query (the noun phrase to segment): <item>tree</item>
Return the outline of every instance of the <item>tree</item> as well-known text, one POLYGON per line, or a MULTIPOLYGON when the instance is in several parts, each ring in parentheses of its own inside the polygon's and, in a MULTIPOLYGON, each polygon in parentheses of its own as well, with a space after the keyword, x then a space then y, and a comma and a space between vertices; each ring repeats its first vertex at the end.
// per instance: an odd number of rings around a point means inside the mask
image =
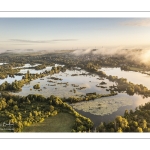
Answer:
POLYGON ((32 87, 35 89, 40 89, 40 85, 38 84, 37 84, 32 87))
POLYGON ((54 110, 51 115, 53 116, 57 115, 58 111, 57 113, 57 110, 54 110))
POLYGON ((14 105, 13 108, 14 112, 15 111, 19 110, 18 106, 16 105, 14 105))
POLYGON ((54 106, 50 105, 49 108, 50 112, 53 112, 54 110, 54 106))
POLYGON ((105 127, 103 122, 102 121, 98 127, 98 131, 101 132, 105 132, 105 127))
POLYGON ((143 120, 140 122, 139 121, 139 126, 143 129, 147 128, 147 123, 145 119, 141 119, 143 120))
POLYGON ((33 111, 34 116, 38 116, 38 112, 37 111, 33 111))
POLYGON ((86 127, 83 125, 81 125, 77 127, 77 131, 80 132, 86 131, 86 127))
POLYGON ((120 126, 117 131, 118 132, 122 132, 122 128, 120 126))
POLYGON ((138 126, 138 122, 134 121, 133 120, 133 125, 136 129, 138 126))
POLYGON ((117 116, 115 119, 117 123, 122 121, 122 117, 121 116, 117 116))
POLYGON ((133 114, 133 110, 131 108, 130 113, 131 114, 133 114))
POLYGON ((127 93, 130 95, 134 95, 134 87, 130 86, 128 86, 127 89, 127 93))
POLYGON ((23 127, 23 125, 21 121, 17 121, 19 122, 15 122, 14 125, 14 132, 21 132, 21 130, 23 127))
POLYGON ((5 109, 7 106, 6 100, 7 99, 3 98, 1 99, 0 100, 0 110, 5 109))
POLYGON ((120 116, 117 116, 115 120, 117 125, 117 127, 121 128, 122 132, 123 131, 128 127, 128 123, 127 119, 124 118, 120 116))
POLYGON ((27 104, 31 104, 31 102, 27 97, 27 104))
POLYGON ((142 128, 138 127, 136 131, 139 132, 143 132, 142 128))
POLYGON ((78 118, 76 118, 75 123, 76 121, 76 126, 82 125, 83 124, 81 120, 78 118))
POLYGON ((125 110, 124 116, 126 119, 129 115, 128 110, 125 110))
POLYGON ((13 104, 13 99, 9 99, 11 100, 7 100, 9 101, 7 102, 9 106, 12 106, 13 104))

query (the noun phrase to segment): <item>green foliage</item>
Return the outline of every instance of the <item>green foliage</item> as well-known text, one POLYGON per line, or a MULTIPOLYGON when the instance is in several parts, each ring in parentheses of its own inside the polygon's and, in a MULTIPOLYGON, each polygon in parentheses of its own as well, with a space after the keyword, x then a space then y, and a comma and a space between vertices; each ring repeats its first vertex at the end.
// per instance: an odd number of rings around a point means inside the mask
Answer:
POLYGON ((40 70, 46 68, 46 65, 44 64, 40 65, 39 65, 35 67, 35 70, 40 70))
POLYGON ((0 110, 2 110, 6 108, 7 106, 6 99, 4 98, 0 98, 0 110))
POLYGON ((54 106, 50 105, 49 107, 49 111, 52 112, 54 111, 54 106))
POLYGON ((0 91, 19 91, 23 89, 21 89, 24 84, 29 82, 29 80, 25 79, 23 79, 19 81, 15 80, 16 81, 12 82, 12 84, 11 84, 6 81, 0 85, 0 91))
POLYGON ((13 77, 15 77, 13 76, 21 70, 19 69, 12 69, 13 65, 14 64, 3 64, 5 65, 0 65, 0 79, 3 79, 9 77, 7 76, 13 77))
POLYGON ((18 111, 19 109, 17 105, 14 105, 13 108, 14 111, 18 111))
POLYGON ((95 65, 91 62, 90 62, 86 65, 86 69, 90 71, 98 71, 96 70, 100 67, 96 65, 95 65))
POLYGON ((65 98, 63 101, 71 103, 81 102, 82 101, 86 101, 93 100, 97 98, 105 97, 117 95, 117 93, 113 92, 109 93, 111 94, 95 94, 97 93, 93 94, 94 93, 89 94, 89 93, 85 95, 87 96, 79 97, 73 97, 65 98))
POLYGON ((40 89, 40 85, 38 84, 37 84, 32 87, 35 89, 40 89))
POLYGON ((25 126, 29 126, 35 123, 39 123, 43 122, 46 118, 54 116, 56 116, 61 112, 65 112, 69 113, 76 118, 75 121, 75 126, 72 127, 73 131, 80 132, 87 131, 93 127, 93 122, 89 119, 79 114, 68 104, 64 102, 59 98, 52 95, 50 97, 46 98, 41 95, 37 95, 31 94, 25 97, 12 96, 10 95, 4 94, 1 96, 5 96, 0 98, 0 112, 1 110, 0 117, 0 122, 5 121, 5 122, 14 124, 14 132, 21 132, 25 126), (80 119, 80 123, 78 122, 80 119))
MULTIPOLYGON (((51 67, 53 68, 49 71, 46 71, 41 74, 30 74, 29 69, 27 72, 22 78, 22 80, 18 81, 16 80, 13 82, 11 84, 6 81, 0 85, 0 91, 21 91, 24 84, 26 84, 33 80, 37 79, 38 78, 42 78, 48 75, 51 75, 55 73, 59 73, 61 71, 65 71, 65 68, 61 66, 56 66, 58 67, 51 67)), ((33 88, 38 89, 41 87, 37 84, 38 85, 33 86, 33 88)))
POLYGON ((110 75, 106 77, 110 80, 110 81, 115 82, 117 86, 116 87, 112 86, 111 85, 111 89, 119 92, 123 92, 125 91, 128 93, 126 94, 133 95, 134 95, 134 93, 142 95, 145 97, 149 97, 150 95, 150 90, 141 84, 140 85, 131 83, 132 82, 127 82, 127 79, 123 78, 119 78, 116 76, 112 76, 110 75))
POLYGON ((136 131, 139 132, 143 132, 142 128, 138 127, 136 131))

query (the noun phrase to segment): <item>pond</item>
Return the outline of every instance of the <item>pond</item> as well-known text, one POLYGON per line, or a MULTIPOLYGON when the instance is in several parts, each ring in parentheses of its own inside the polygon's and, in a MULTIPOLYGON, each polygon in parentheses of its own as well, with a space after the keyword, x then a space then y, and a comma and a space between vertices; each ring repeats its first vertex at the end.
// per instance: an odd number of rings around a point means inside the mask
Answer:
POLYGON ((24 64, 24 66, 18 67, 14 67, 17 68, 28 68, 31 67, 29 68, 35 67, 41 64, 30 65, 32 64, 24 64))
POLYGON ((146 74, 143 74, 139 72, 129 71, 124 71, 119 68, 101 68, 100 70, 105 72, 106 74, 107 75, 118 76, 118 78, 125 78, 130 82, 134 83, 135 84, 142 84, 148 88, 149 90, 150 88, 150 83, 149 85, 150 76, 146 74))
MULTIPOLYGON (((29 94, 41 94, 45 96, 46 97, 50 97, 48 96, 53 95, 61 97, 65 97, 67 98, 71 96, 84 95, 87 93, 95 92, 101 94, 108 94, 111 92, 105 90, 114 84, 113 83, 106 79, 100 79, 99 76, 95 75, 91 75, 87 72, 83 70, 82 71, 74 70, 66 70, 66 72, 61 72, 57 74, 51 75, 53 76, 47 76, 40 79, 37 79, 30 82, 30 84, 26 85, 24 85, 21 92, 17 93, 18 94, 22 96, 25 96, 29 94), (40 90, 33 89, 33 86, 36 84, 40 84, 40 90), (97 87, 102 81, 106 83, 107 84, 103 85, 103 88, 99 87, 97 87), (54 79, 56 78, 60 79, 58 80, 54 79), (75 89, 75 93, 74 91, 75 89)), ((31 69, 27 69, 30 71, 31 71, 31 69)))
POLYGON ((15 81, 16 79, 17 81, 22 79, 22 75, 17 76, 19 75, 14 75, 14 77, 12 77, 6 76, 8 77, 4 79, 0 79, 0 84, 1 84, 6 81, 9 83, 11 83, 15 81))
MULTIPOLYGON (((45 72, 47 70, 47 71, 50 71, 52 69, 53 66, 48 66, 45 68, 40 70, 35 70, 35 69, 28 69, 28 67, 34 67, 40 65, 40 64, 35 64, 35 65, 25 64, 23 67, 20 67, 20 68, 24 68, 20 70, 20 72, 18 72, 24 74, 27 73, 27 71, 29 70, 31 74, 36 74, 37 72, 39 74, 45 72)), ((58 65, 60 66, 59 64, 55 64, 55 67, 57 67, 58 65)), ((63 66, 63 65, 60 65, 63 66)), ((19 67, 18 67, 19 68, 19 67)))
POLYGON ((29 69, 21 69, 19 73, 26 74, 28 70, 29 70, 31 74, 35 74, 38 73, 38 74, 42 73, 47 70, 48 71, 50 71, 52 68, 52 66, 50 66, 46 67, 46 68, 41 70, 29 69))
POLYGON ((7 63, 0 63, 0 65, 9 64, 7 63))
POLYGON ((119 93, 118 95, 114 96, 101 98, 86 102, 82 102, 71 104, 71 105, 76 111, 85 116, 89 118, 93 121, 95 126, 97 126, 102 122, 107 122, 107 123, 114 120, 118 115, 124 115, 125 110, 131 111, 129 109, 136 110, 134 109, 140 105, 143 105, 148 102, 150 101, 150 98, 143 98, 142 96, 138 95, 136 95, 130 96, 125 93, 119 93))

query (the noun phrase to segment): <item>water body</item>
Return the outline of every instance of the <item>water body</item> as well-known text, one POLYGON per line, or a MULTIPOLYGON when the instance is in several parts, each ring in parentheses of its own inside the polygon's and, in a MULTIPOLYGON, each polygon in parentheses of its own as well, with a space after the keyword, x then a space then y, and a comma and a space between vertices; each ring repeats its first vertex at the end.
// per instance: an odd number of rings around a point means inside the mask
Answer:
MULTIPOLYGON (((92 75, 79 75, 84 73, 87 74, 89 73, 83 70, 82 71, 74 70, 67 70, 65 73, 61 72, 57 74, 55 74, 51 76, 47 76, 43 78, 32 81, 28 85, 24 85, 21 92, 17 93, 18 94, 22 96, 25 96, 29 94, 42 94, 46 97, 48 97, 51 95, 55 95, 61 97, 67 97, 79 95, 84 95, 87 93, 95 92, 101 94, 108 94, 111 92, 107 91, 105 90, 114 84, 112 83, 114 82, 108 82, 110 81, 106 79, 102 80, 98 79, 99 77, 100 76, 92 75), (102 81, 106 83, 106 85, 104 85, 106 88, 97 87, 96 85, 99 85, 102 81), (41 90, 32 89, 35 84, 40 84, 40 86, 41 90), (52 77, 59 78, 62 80, 56 80, 50 79, 52 77), (77 89, 81 87, 86 87, 82 89, 77 89), (75 74, 78 76, 73 76, 71 75, 75 74), (75 93, 73 90, 74 88, 76 91, 75 93), (73 85, 73 84, 76 86, 75 88, 73 85), (66 85, 65 83, 67 83, 67 87, 66 85), (53 82, 48 82, 51 81, 53 82), (63 84, 60 84, 61 83, 63 84)), ((31 69, 28 70, 31 71, 31 69)))
MULTIPOLYGON (((35 70, 35 69, 24 69, 29 67, 34 67, 40 65, 40 64, 30 65, 30 64, 25 64, 23 67, 20 67, 20 68, 23 68, 23 69, 21 69, 19 73, 26 74, 27 72, 29 70, 31 74, 35 74, 38 73, 39 74, 45 72, 47 70, 47 71, 50 71, 52 69, 53 66, 48 66, 45 68, 40 70, 35 70)), ((60 66, 59 64, 55 64, 55 67, 60 66)), ((61 66, 64 66, 64 65, 61 65, 61 66)), ((19 67, 18 68, 19 68, 19 67)))
POLYGON ((0 63, 0 65, 9 64, 7 63, 0 63))
POLYGON ((38 74, 42 73, 47 70, 48 71, 50 71, 52 68, 52 66, 50 66, 46 67, 46 68, 41 70, 29 69, 21 69, 19 73, 26 74, 28 70, 29 70, 31 74, 35 74, 38 73, 38 74))
POLYGON ((0 79, 0 84, 4 83, 6 81, 9 83, 11 83, 15 81, 16 79, 17 81, 22 79, 22 75, 18 76, 19 75, 14 75, 14 77, 12 77, 6 76, 8 77, 4 79, 0 79))
POLYGON ((92 100, 94 101, 75 103, 76 104, 71 104, 75 110, 84 116, 85 116, 91 119, 94 123, 95 127, 99 125, 101 122, 105 122, 107 123, 114 120, 118 115, 124 115, 125 110, 126 110, 130 111, 131 109, 134 111, 136 107, 140 106, 138 105, 143 105, 148 102, 150 102, 150 98, 144 98, 143 100, 143 97, 139 95, 136 95, 130 96, 125 93, 119 93, 118 95, 109 97, 105 97, 100 99, 92 100), (100 110, 99 107, 102 106, 102 107, 100 110), (99 106, 98 104, 103 104, 99 106))
POLYGON ((150 83, 149 85, 150 76, 146 74, 143 74, 139 72, 129 71, 124 71, 119 68, 101 68, 100 70, 105 72, 106 74, 107 75, 118 76, 118 78, 125 78, 130 82, 134 83, 135 84, 142 84, 148 88, 149 90, 150 88, 150 83))
POLYGON ((18 67, 14 67, 17 68, 24 68, 35 67, 41 64, 30 65, 32 64, 24 64, 24 66, 18 67))

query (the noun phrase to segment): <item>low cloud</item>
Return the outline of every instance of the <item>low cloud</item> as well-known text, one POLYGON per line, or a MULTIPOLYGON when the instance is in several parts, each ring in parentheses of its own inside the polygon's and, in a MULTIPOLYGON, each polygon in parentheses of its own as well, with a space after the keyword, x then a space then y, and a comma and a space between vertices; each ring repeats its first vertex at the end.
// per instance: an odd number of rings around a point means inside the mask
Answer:
POLYGON ((60 39, 46 40, 30 40, 16 39, 11 39, 9 40, 15 42, 28 43, 48 43, 55 42, 68 41, 77 41, 77 39, 60 39))
POLYGON ((76 50, 71 54, 78 56, 89 54, 97 55, 112 56, 123 56, 127 58, 125 59, 133 60, 138 62, 138 61, 146 64, 150 64, 150 48, 144 48, 142 49, 134 47, 133 48, 117 47, 105 47, 107 48, 101 47, 103 48, 95 49, 80 49, 76 50))
POLYGON ((29 40, 15 39, 10 39, 10 41, 17 42, 30 43, 48 43, 50 41, 42 40, 44 41, 40 40, 29 40))
POLYGON ((77 41, 77 39, 53 39, 55 40, 50 40, 53 41, 77 41))
POLYGON ((33 45, 31 44, 10 44, 13 45, 33 45))
POLYGON ((145 27, 143 26, 148 27, 150 26, 150 19, 137 19, 139 20, 135 20, 123 22, 120 24, 127 26, 140 26, 138 27, 142 26, 145 27))

